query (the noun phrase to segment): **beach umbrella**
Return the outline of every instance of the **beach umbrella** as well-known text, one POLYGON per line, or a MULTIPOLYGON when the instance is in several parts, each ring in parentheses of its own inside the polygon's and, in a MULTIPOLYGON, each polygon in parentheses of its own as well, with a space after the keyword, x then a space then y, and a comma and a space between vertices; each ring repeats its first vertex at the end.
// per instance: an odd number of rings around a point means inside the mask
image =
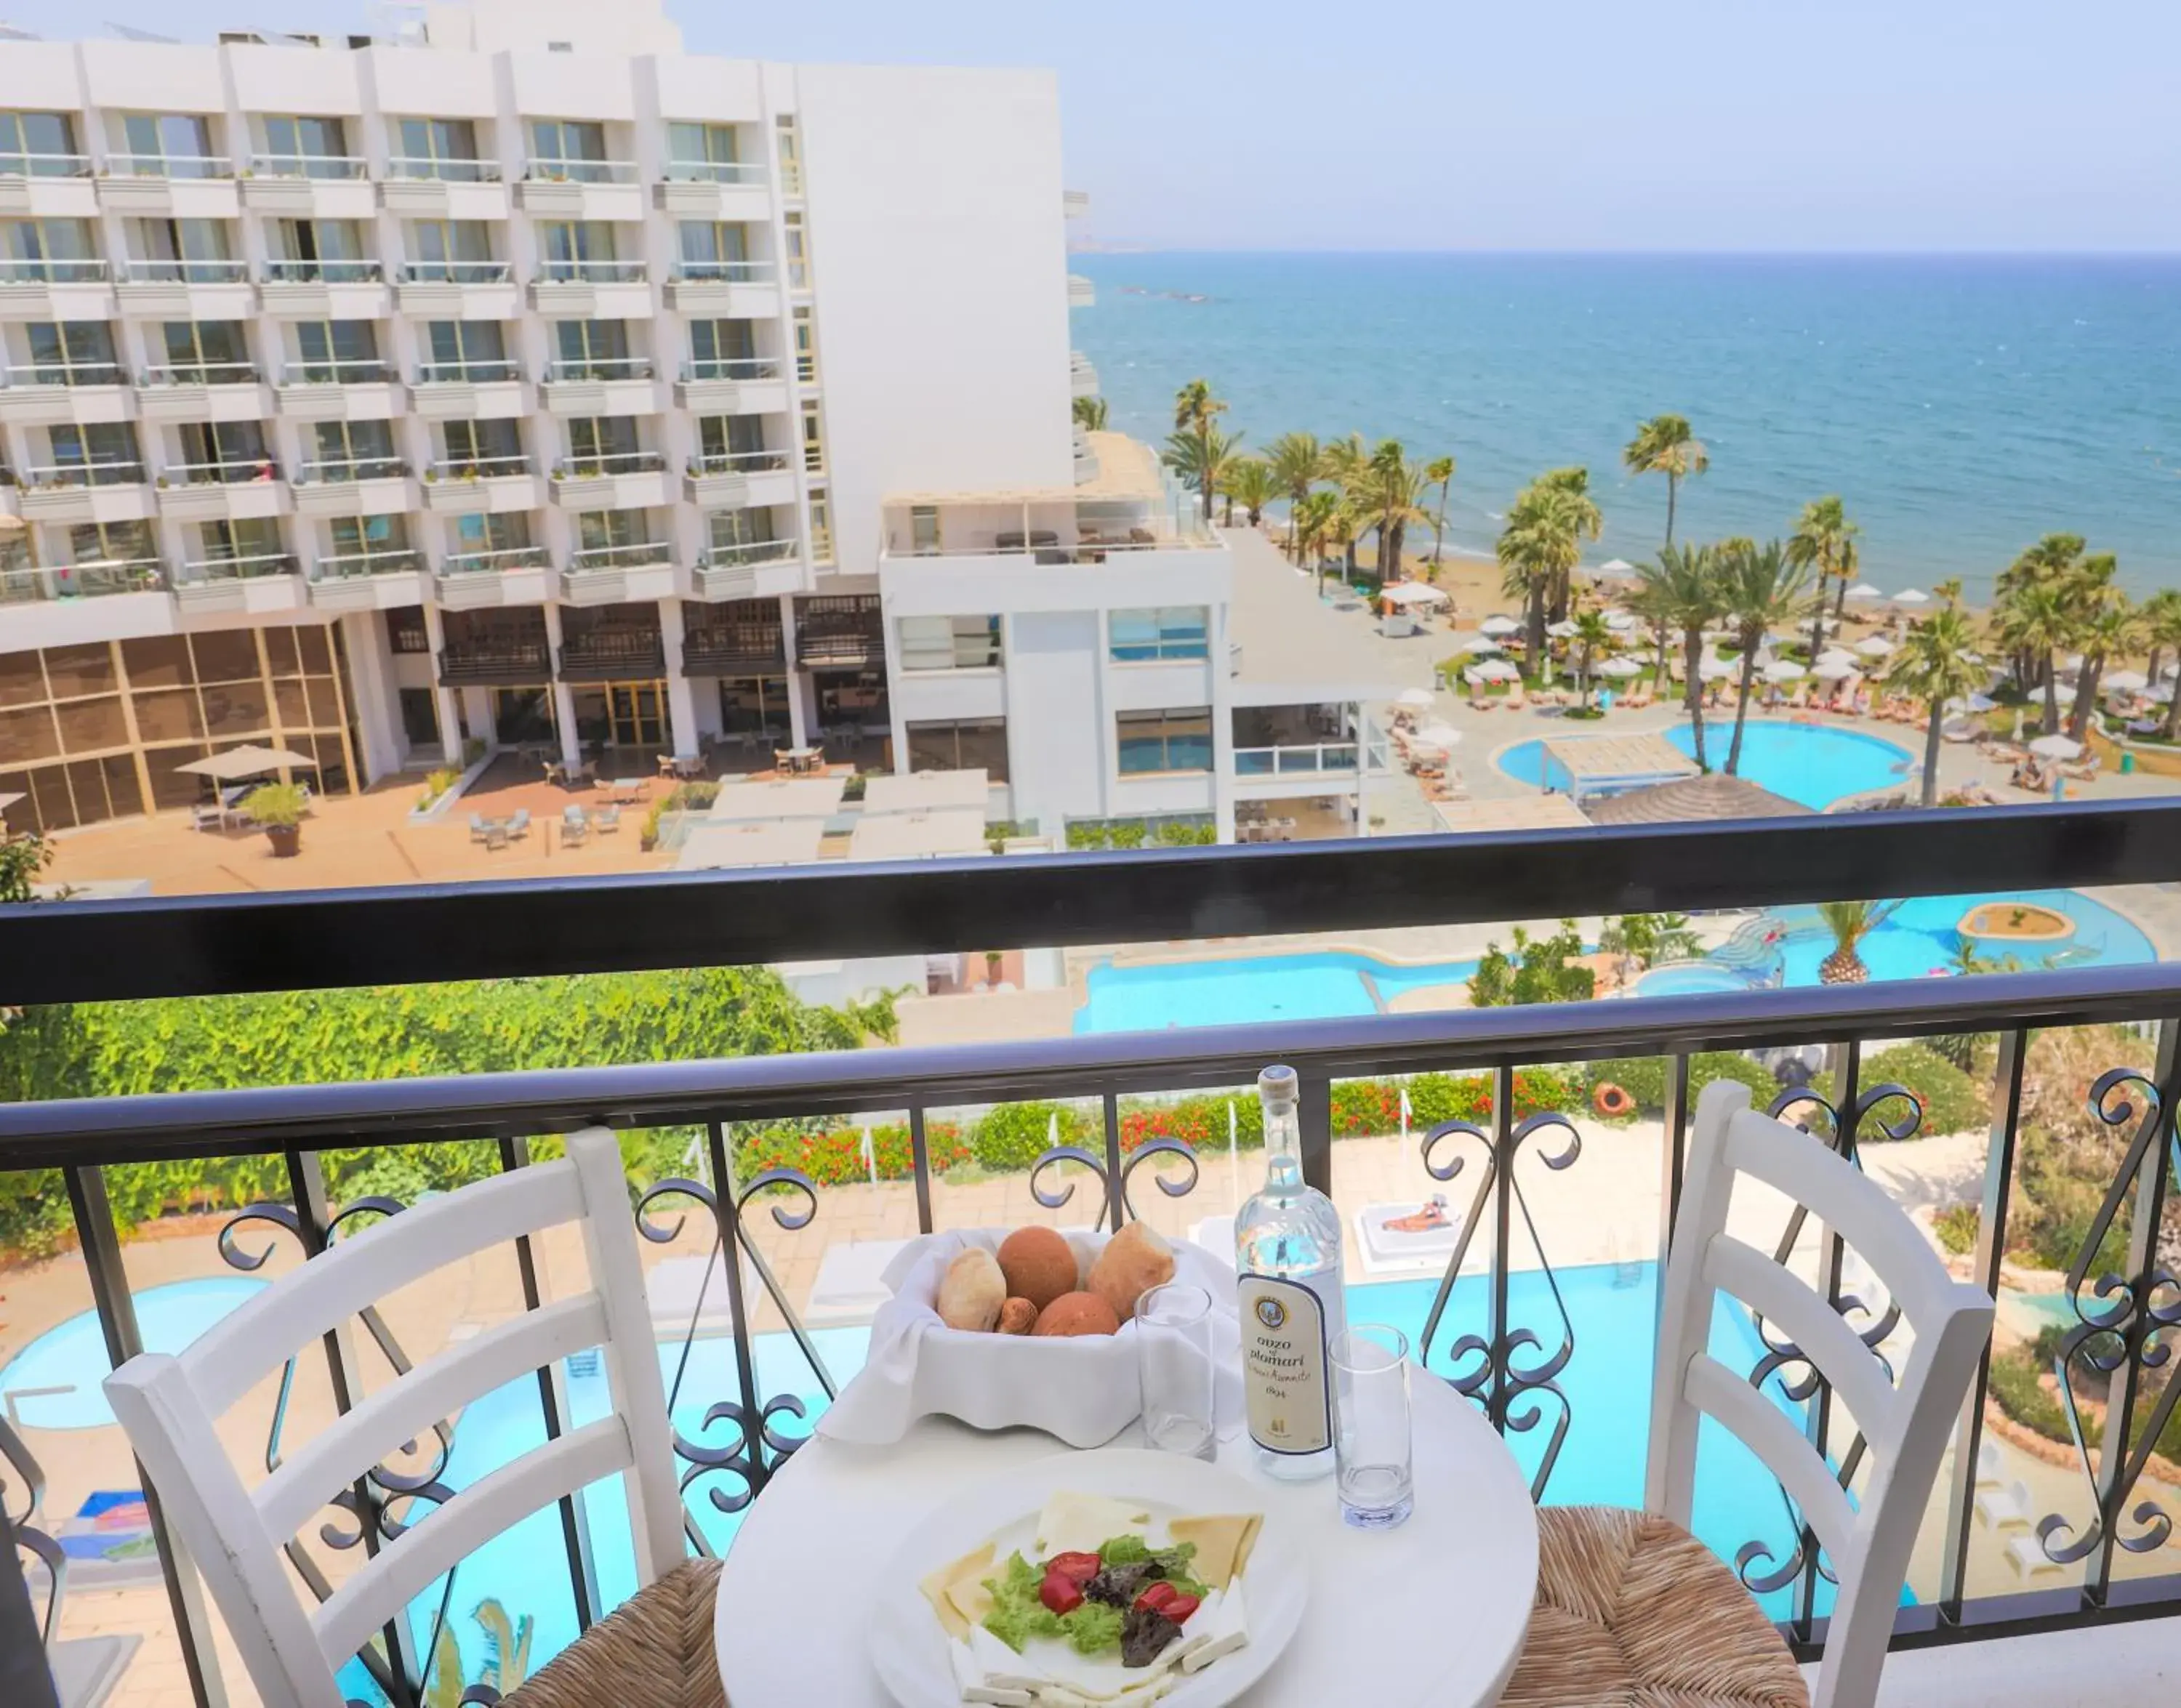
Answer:
POLYGON ((1820 653, 1814 662, 1819 664, 1837 664, 1848 668, 1856 668, 1856 661, 1852 654, 1840 647, 1830 647, 1820 653))
POLYGON ((1857 664, 1852 659, 1829 653, 1819 657, 1813 667, 1813 672, 1820 680, 1840 680, 1858 674, 1857 664))
POLYGON ((1397 697, 1396 703, 1401 706, 1417 708, 1428 708, 1435 703, 1435 697, 1430 691, 1418 687, 1412 687, 1403 691, 1397 697))
POLYGON ((1480 631, 1485 636, 1501 637, 1520 633, 1521 627, 1521 623, 1502 614, 1487 617, 1480 625, 1480 631))
POLYGON ((1739 660, 1724 660, 1707 654, 1699 662, 1699 675, 1705 680, 1714 680, 1738 676, 1741 668, 1739 660))
POLYGON ((238 781, 285 768, 317 769, 316 759, 286 749, 246 745, 174 768, 179 773, 204 776, 223 781, 238 781))
POLYGON ((2063 735, 2056 733, 2037 737, 2029 744, 2029 752, 2041 757, 2064 759, 2073 758, 2082 752, 2082 744, 2063 735))
POLYGON ((2175 684, 2170 681, 2163 681, 2146 691, 2146 697, 2153 702, 2162 704, 2170 703, 2175 694, 2175 684))
POLYGON ((1608 614, 1605 619, 1606 625, 1610 631, 1616 634, 1626 634, 1635 630, 1637 620, 1631 614, 1615 611, 1608 614))
POLYGON ((1895 649, 1893 643, 1877 635, 1872 635, 1858 642, 1853 650, 1866 658, 1881 658, 1886 657, 1895 649))
POLYGON ((1572 637, 1577 631, 1577 625, 1573 620, 1564 620, 1547 625, 1546 633, 1554 638, 1565 639, 1572 637))
POLYGON ((1478 635, 1467 637, 1457 649, 1459 653, 1469 654, 1483 654, 1496 653, 1503 650, 1498 641, 1488 636, 1478 635))
POLYGON ((1463 732, 1444 721, 1435 721, 1424 726, 1411 737, 1412 745, 1422 746, 1444 751, 1459 745, 1463 739, 1463 732))
POLYGON ((1596 667, 1598 674, 1612 678, 1626 680, 1640 674, 1643 666, 1635 660, 1624 657, 1615 657, 1605 659, 1596 667))
POLYGON ((2123 669, 2106 673, 2101 680, 2101 688, 2107 692, 2132 693, 2141 691, 2148 686, 2148 679, 2143 673, 2131 669, 2123 669))
POLYGON ((1515 665, 1507 660, 1498 658, 1487 658, 1465 672, 1466 677, 1472 682, 1502 682, 1518 679, 1521 673, 1515 665))
POLYGON ((1945 709, 1951 714, 1985 714, 1995 708, 1996 703, 1988 697, 1980 693, 1972 693, 1965 697, 1957 697, 1946 702, 1945 709))
POLYGON ((1634 566, 1626 560, 1616 558, 1601 565, 1596 572, 1598 576, 1616 577, 1627 576, 1634 573, 1634 566))
POLYGON ((1777 684, 1789 683, 1801 679, 1808 673, 1803 666, 1791 660, 1781 659, 1774 661, 1764 667, 1764 673, 1768 681, 1777 684))
POLYGON ((1860 583, 1848 590, 1847 597, 1852 599, 1863 600, 1881 598, 1885 596, 1880 589, 1867 582, 1860 583))
POLYGON ((1920 590, 1911 587, 1892 596, 1892 603, 1901 605, 1919 606, 1930 603, 1930 596, 1920 590))

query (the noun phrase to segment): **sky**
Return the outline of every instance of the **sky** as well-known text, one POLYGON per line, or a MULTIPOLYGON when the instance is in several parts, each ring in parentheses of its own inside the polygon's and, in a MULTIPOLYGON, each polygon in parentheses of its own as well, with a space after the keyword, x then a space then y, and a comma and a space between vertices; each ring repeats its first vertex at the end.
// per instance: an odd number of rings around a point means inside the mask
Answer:
MULTIPOLYGON (((1376 0, 1367 7, 1278 0, 778 0, 768 5, 667 0, 693 51, 777 59, 1045 66, 1059 73, 1069 181, 1094 201, 1079 235, 1156 248, 1778 251, 2181 251, 2181 126, 2173 116, 2181 5, 2154 0, 1691 0, 1654 11, 1610 0, 1481 5, 1471 0, 1376 0)), ((356 28, 369 21, 357 0, 0 0, 11 22, 58 37, 110 20, 201 40, 221 27, 356 28)))

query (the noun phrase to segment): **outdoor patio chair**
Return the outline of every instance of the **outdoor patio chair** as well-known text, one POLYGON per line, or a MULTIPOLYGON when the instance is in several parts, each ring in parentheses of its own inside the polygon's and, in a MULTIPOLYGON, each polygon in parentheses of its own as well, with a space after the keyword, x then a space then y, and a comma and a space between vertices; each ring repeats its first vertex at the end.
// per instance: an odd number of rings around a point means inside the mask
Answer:
POLYGON ((517 809, 511 816, 505 827, 507 835, 511 840, 527 837, 532 820, 532 814, 528 808, 517 809))
POLYGON ((216 803, 200 803, 191 807, 191 829, 196 831, 218 830, 224 828, 226 815, 224 807, 216 803))
POLYGON ((481 843, 486 840, 489 834, 489 828, 483 814, 477 812, 472 812, 468 821, 470 840, 473 843, 481 843))
POLYGON ((588 817, 581 807, 571 804, 564 809, 561 820, 562 837, 565 843, 571 846, 580 845, 585 839, 589 829, 588 817))
POLYGON ((1637 1700, 1759 1708, 1864 1708, 1874 1701, 1912 1546, 1995 1312, 1990 1296, 1954 1278, 1906 1213, 1872 1180, 1808 1133, 1750 1110, 1748 1088, 1716 1081, 1701 1094, 1664 1289, 1644 1510, 1554 1506, 1539 1509, 1539 1587, 1524 1652, 1501 1703, 1507 1708, 1637 1700), (1700 1421, 1707 1416, 1739 1439, 1786 1490, 1823 1549, 1838 1584, 1814 1700, 1777 1630, 1731 1570, 1690 1534, 1700 1421), (1767 1183, 1854 1247, 1909 1324, 1913 1345, 1892 1354, 1898 1377, 1814 1289, 1769 1253, 1726 1232, 1728 1205, 1738 1176, 1767 1183), (1858 1501, 1852 1504, 1830 1465, 1774 1397, 1706 1350, 1718 1292, 1764 1318, 1772 1338, 1793 1341, 1827 1381, 1868 1444, 1858 1501))
POLYGON ((616 833, 620 826, 621 808, 617 805, 609 805, 598 809, 593 815, 593 829, 600 835, 616 833))
MULTIPOLYGON (((594 1127, 569 1137, 566 1154, 422 1201, 313 1257, 268 1285, 177 1355, 140 1354, 103 1384, 113 1412, 220 1612, 258 1697, 271 1708, 342 1708, 337 1672, 433 1583, 511 1524, 607 1477, 620 1477, 629 1516, 638 1592, 615 1633, 654 1620, 657 1603, 687 1632, 689 1599, 704 1590, 685 1568, 684 1515, 619 1144, 613 1132, 594 1127), (292 1357, 311 1357, 364 1307, 474 1255, 571 1223, 583 1231, 589 1288, 511 1317, 381 1385, 251 1488, 218 1433, 218 1419, 292 1357), (323 1510, 409 1441, 506 1383, 593 1347, 600 1349, 611 1408, 605 1415, 500 1464, 383 1544, 317 1606, 306 1600, 282 1545, 321 1523, 323 1510)), ((589 1700, 647 1703, 640 1667, 589 1700)))

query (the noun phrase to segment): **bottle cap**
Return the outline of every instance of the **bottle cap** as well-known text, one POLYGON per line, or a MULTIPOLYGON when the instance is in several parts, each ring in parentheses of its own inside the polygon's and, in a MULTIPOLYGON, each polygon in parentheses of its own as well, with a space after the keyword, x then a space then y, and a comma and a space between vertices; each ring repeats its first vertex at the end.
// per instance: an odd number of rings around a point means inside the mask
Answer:
POLYGON ((1258 1080, 1258 1087, 1262 1099, 1267 1105, 1295 1105, 1299 1099, 1298 1078, 1295 1068, 1284 1065, 1271 1065, 1262 1070, 1258 1080))

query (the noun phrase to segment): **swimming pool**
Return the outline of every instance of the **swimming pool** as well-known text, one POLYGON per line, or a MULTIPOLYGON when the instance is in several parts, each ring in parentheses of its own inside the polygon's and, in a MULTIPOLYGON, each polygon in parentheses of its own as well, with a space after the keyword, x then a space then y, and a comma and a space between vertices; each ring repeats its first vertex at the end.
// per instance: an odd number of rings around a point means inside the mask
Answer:
POLYGON ((1074 1017, 1077 1033, 1165 1029, 1176 1027, 1240 1024, 1279 1019, 1356 1017, 1383 1011, 1394 998, 1409 990, 1439 984, 1466 983, 1477 967, 1475 960, 1400 967, 1363 954, 1331 951, 1093 967, 1086 980, 1088 1000, 1074 1017))
POLYGON ((1680 995, 1714 993, 1749 989, 1753 981, 1732 967, 1702 963, 1663 967, 1643 974, 1635 983, 1637 994, 1646 996, 1680 995))
MULTIPOLYGON (((15 1413, 25 1426, 55 1430, 93 1428, 114 1423, 101 1384, 112 1369, 97 1313, 86 1310, 36 1337, 0 1369, 0 1395, 15 1394, 15 1413), (61 1392, 22 1397, 25 1390, 60 1389, 61 1392)), ((146 1351, 176 1353, 268 1284, 263 1279, 238 1275, 198 1278, 153 1287, 135 1294, 135 1310, 146 1351)))
MULTIPOLYGON (((1747 723, 1738 774, 1789 800, 1820 811, 1845 797, 1902 784, 1917 763, 1907 749, 1876 736, 1848 729, 1776 719, 1753 719, 1747 723)), ((1543 738, 1521 742, 1496 756, 1498 769, 1520 782, 1565 790, 1568 776, 1546 758, 1543 738)), ((1706 754, 1715 771, 1722 768, 1732 736, 1731 719, 1722 724, 1706 719, 1706 754)), ((1693 726, 1684 723, 1662 732, 1680 751, 1694 757, 1693 726)))

